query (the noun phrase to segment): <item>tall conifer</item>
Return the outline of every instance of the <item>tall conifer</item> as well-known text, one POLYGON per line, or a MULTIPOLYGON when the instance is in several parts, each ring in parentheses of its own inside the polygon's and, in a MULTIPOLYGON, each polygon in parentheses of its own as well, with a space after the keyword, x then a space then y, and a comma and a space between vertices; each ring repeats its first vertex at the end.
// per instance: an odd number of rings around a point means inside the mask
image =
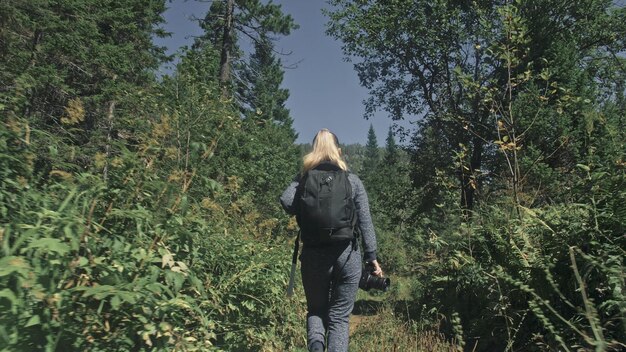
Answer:
POLYGON ((246 117, 259 119, 265 122, 284 127, 292 136, 295 141, 295 132, 292 127, 293 120, 285 104, 289 96, 289 91, 281 87, 284 74, 281 61, 274 53, 274 46, 270 39, 263 35, 255 44, 249 63, 242 65, 240 72, 240 79, 238 83, 238 92, 237 97, 241 106, 242 114, 246 117))
POLYGON ((218 80, 222 90, 222 94, 225 98, 231 96, 233 75, 238 75, 233 70, 235 66, 234 64, 242 55, 237 41, 241 37, 251 40, 254 44, 260 44, 272 34, 287 35, 297 27, 291 16, 282 12, 281 5, 270 2, 265 4, 258 0, 224 0, 220 1, 213 1, 209 10, 205 17, 200 23, 201 27, 205 30, 205 35, 197 39, 194 48, 209 43, 215 47, 220 53, 220 64, 218 80))
POLYGON ((370 124, 367 140, 365 155, 365 159, 363 163, 364 175, 366 179, 377 167, 379 163, 380 156, 378 147, 377 138, 372 124, 370 124))
POLYGON ((390 126, 386 140, 386 144, 384 157, 384 161, 386 165, 395 165, 398 161, 398 148, 395 141, 392 128, 390 126))

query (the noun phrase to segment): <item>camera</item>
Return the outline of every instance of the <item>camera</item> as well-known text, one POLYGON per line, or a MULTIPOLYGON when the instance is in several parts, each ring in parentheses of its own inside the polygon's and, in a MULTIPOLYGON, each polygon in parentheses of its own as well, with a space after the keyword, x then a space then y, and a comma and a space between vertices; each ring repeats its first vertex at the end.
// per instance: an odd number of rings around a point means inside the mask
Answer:
POLYGON ((371 289, 381 290, 385 292, 387 291, 391 282, 390 278, 378 277, 372 274, 374 270, 373 264, 366 263, 365 267, 362 270, 361 277, 359 283, 359 288, 368 291, 371 289))

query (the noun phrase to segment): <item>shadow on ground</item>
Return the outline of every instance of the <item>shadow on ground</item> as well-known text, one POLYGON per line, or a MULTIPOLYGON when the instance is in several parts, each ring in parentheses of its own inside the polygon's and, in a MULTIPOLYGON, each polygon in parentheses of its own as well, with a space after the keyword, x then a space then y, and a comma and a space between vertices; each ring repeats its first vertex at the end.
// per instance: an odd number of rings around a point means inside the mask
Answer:
POLYGON ((356 301, 353 309, 352 314, 359 315, 368 315, 366 316, 376 315, 382 306, 383 308, 384 302, 380 301, 364 299, 361 299, 356 301))

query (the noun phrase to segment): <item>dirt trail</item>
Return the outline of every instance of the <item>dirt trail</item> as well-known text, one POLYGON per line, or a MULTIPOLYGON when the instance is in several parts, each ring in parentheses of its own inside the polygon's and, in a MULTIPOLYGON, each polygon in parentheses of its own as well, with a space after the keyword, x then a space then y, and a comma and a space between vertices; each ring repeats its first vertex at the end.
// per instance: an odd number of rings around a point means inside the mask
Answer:
POLYGON ((371 316, 359 315, 353 314, 350 316, 350 320, 349 331, 351 337, 358 329, 361 324, 367 323, 368 319, 371 319, 371 316))
POLYGON ((371 326, 378 317, 378 311, 377 304, 380 303, 367 299, 358 299, 355 303, 355 307, 350 317, 350 323, 349 328, 350 336, 354 335, 359 329, 366 328, 367 326, 371 326))

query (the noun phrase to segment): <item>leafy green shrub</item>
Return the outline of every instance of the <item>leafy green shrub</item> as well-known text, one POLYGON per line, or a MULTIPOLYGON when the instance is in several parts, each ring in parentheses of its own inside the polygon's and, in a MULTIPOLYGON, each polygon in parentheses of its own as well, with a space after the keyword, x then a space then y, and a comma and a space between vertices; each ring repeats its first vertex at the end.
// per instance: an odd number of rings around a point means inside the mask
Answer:
POLYGON ((27 124, 14 122, 14 127, 4 124, 0 127, 3 143, 0 150, 2 218, 0 230, 2 245, 0 280, 0 305, 4 313, 0 319, 0 348, 12 350, 201 350, 220 349, 233 350, 290 349, 301 331, 292 327, 301 323, 302 302, 286 305, 283 301, 289 263, 288 246, 278 237, 273 240, 265 235, 264 226, 277 226, 243 219, 239 208, 253 208, 249 198, 235 200, 238 205, 228 204, 237 197, 225 187, 203 203, 226 209, 217 217, 215 212, 208 213, 202 202, 188 197, 177 179, 161 177, 152 169, 144 167, 144 160, 156 157, 146 154, 140 155, 122 148, 112 165, 107 184, 100 176, 87 172, 80 174, 58 170, 50 174, 50 180, 37 187, 29 159, 29 147, 25 140, 27 124))

